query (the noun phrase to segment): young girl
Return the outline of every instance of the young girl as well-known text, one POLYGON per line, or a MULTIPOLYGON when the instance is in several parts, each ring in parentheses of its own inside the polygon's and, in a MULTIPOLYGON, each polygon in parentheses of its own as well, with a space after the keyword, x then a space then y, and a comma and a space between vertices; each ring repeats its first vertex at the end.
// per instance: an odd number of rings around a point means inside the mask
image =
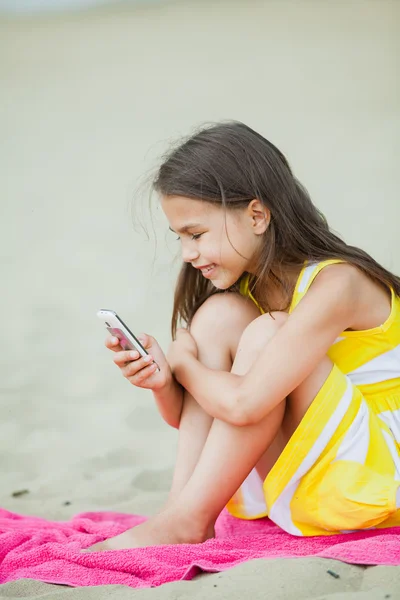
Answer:
POLYGON ((179 430, 178 456, 168 502, 155 517, 119 536, 93 546, 91 551, 163 544, 200 543, 214 536, 214 523, 225 505, 232 515, 248 520, 267 516, 290 534, 300 536, 329 535, 361 529, 400 525, 400 280, 360 249, 348 245, 331 232, 326 221, 292 173, 284 156, 274 145, 242 123, 232 122, 204 128, 168 155, 153 184, 171 228, 179 237, 183 262, 176 288, 172 322, 173 339, 167 359, 154 338, 143 334, 142 340, 151 355, 145 360, 136 353, 123 351, 115 337, 105 341, 122 373, 134 385, 152 390, 159 410, 166 422, 179 430), (179 319, 191 329, 176 331, 179 319))

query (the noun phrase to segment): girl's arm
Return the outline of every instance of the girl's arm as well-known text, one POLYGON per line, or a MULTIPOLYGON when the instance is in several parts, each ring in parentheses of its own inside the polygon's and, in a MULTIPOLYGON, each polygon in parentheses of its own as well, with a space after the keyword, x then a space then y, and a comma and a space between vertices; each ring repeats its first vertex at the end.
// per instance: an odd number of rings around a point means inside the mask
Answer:
POLYGON ((132 385, 151 390, 156 401, 157 407, 162 417, 166 423, 175 428, 179 428, 180 419, 183 405, 183 389, 173 376, 168 362, 161 348, 155 338, 142 332, 139 339, 141 343, 148 352, 148 356, 144 358, 136 351, 127 351, 122 348, 117 337, 110 335, 106 339, 105 346, 114 352, 114 362, 120 369, 122 374, 132 385), (149 357, 154 360, 158 366, 157 371, 154 363, 148 361, 149 357))
POLYGON ((272 410, 311 373, 328 351, 333 342, 343 331, 351 326, 357 311, 357 272, 352 266, 339 264, 328 267, 318 275, 307 293, 285 323, 263 349, 246 375, 241 376, 230 373, 211 370, 205 367, 189 352, 182 352, 176 363, 174 371, 178 380, 210 415, 239 426, 246 425, 258 422, 272 410))
POLYGON ((158 410, 166 423, 172 427, 179 429, 179 426, 183 403, 183 389, 181 386, 171 374, 170 380, 160 389, 153 391, 153 395, 157 405, 158 410))

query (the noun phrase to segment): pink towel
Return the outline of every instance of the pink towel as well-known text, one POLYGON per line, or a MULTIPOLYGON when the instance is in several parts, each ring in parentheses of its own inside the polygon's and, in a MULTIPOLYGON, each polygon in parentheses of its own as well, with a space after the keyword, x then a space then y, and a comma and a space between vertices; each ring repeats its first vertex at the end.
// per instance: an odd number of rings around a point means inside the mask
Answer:
POLYGON ((216 537, 202 544, 149 547, 98 553, 80 553, 80 549, 88 547, 98 541, 118 534, 127 529, 144 521, 145 517, 110 512, 78 514, 68 522, 53 522, 38 518, 23 516, 0 509, 0 584, 22 578, 33 578, 44 582, 77 586, 91 586, 109 584, 122 584, 136 588, 155 587, 167 582, 192 578, 198 571, 217 572, 225 570, 250 559, 316 556, 340 560, 348 563, 372 565, 400 565, 400 527, 321 537, 294 537, 284 532, 267 518, 253 521, 245 521, 233 518, 224 510, 216 523, 216 537))

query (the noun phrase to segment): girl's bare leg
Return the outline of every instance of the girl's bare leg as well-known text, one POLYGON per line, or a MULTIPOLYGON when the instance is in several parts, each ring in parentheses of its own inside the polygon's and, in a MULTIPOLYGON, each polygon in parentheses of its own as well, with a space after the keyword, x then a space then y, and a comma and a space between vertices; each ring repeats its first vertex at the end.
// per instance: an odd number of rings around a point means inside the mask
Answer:
MULTIPOLYGON (((254 304, 235 294, 219 294, 211 297, 198 309, 191 326, 191 333, 196 341, 198 348, 198 358, 206 366, 214 370, 230 371, 243 332, 250 322, 259 316, 259 312, 254 304)), ((213 422, 213 418, 205 412, 193 397, 185 391, 183 408, 180 423, 177 455, 172 484, 167 502, 163 510, 174 502, 189 480, 198 461, 213 422)))

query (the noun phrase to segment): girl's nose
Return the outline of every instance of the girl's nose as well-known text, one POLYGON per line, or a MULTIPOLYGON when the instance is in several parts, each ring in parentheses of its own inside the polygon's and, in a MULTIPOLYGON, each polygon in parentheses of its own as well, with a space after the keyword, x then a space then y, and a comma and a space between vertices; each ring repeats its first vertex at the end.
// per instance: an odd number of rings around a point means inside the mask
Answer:
POLYGON ((195 246, 191 244, 182 244, 182 257, 184 262, 188 262, 188 263, 192 262, 198 258, 199 254, 199 253, 195 246))

